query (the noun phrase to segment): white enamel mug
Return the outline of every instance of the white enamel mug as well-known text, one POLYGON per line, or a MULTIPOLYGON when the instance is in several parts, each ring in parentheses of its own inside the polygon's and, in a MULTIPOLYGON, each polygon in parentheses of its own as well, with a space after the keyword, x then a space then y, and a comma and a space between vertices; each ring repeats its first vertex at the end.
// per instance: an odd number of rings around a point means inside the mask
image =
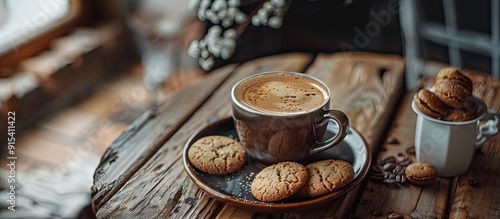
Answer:
POLYGON ((436 168, 439 176, 444 177, 451 177, 460 175, 464 173, 469 169, 475 150, 483 145, 488 138, 498 133, 499 114, 494 110, 487 110, 485 103, 482 100, 475 98, 479 105, 477 117, 471 120, 462 122, 455 122, 445 121, 433 118, 421 112, 412 100, 412 108, 417 115, 415 135, 415 146, 417 162, 429 163, 436 168), (481 126, 480 123, 482 118, 489 120, 481 126))

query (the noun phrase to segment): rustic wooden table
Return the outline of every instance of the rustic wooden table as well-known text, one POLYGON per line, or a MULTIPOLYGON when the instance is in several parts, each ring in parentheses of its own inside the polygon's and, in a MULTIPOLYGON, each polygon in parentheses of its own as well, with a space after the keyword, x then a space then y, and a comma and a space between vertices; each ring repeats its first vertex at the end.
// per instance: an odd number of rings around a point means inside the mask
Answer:
MULTIPOLYGON (((184 145, 190 136, 199 128, 231 115, 230 100, 230 90, 233 84, 244 77, 259 72, 277 70, 305 72, 323 80, 332 91, 331 108, 342 110, 349 116, 351 125, 365 138, 374 163, 386 157, 400 155, 413 146, 416 116, 410 108, 410 102, 415 91, 404 91, 404 61, 400 56, 363 53, 345 53, 312 55, 301 53, 292 53, 262 58, 240 64, 229 65, 215 71, 175 94, 158 109, 147 111, 131 125, 108 149, 94 175, 94 184, 91 190, 93 208, 97 218, 315 218, 448 218, 500 218, 500 138, 495 137, 488 141, 476 155, 469 172, 459 177, 451 178, 441 178, 431 186, 419 187, 407 184, 387 184, 370 178, 370 172, 363 182, 348 193, 324 206, 306 211, 275 214, 254 212, 218 202, 202 191, 192 182, 184 171, 181 158, 184 145)), ((493 80, 486 74, 477 73, 472 75, 475 86, 475 95, 483 99, 490 108, 500 110, 500 82, 493 80)), ((432 78, 427 79, 432 83, 432 78)))

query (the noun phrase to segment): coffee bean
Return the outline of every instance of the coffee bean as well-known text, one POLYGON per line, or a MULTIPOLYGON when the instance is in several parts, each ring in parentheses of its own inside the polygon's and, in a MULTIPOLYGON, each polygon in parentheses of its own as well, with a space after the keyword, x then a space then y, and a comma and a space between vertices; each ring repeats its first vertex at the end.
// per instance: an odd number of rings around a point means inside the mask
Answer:
POLYGON ((402 219, 404 218, 403 215, 396 213, 390 213, 387 217, 387 219, 402 219))
POLYGON ((391 174, 393 173, 389 174, 389 179, 396 179, 396 174, 391 174))
POLYGON ((384 179, 389 179, 390 177, 390 173, 386 172, 385 174, 384 172, 384 179))
POLYGON ((405 175, 401 175, 401 183, 403 183, 407 181, 407 179, 405 175))
POLYGON ((411 146, 413 147, 410 147, 406 149, 406 153, 410 155, 415 155, 415 147, 411 146))
POLYGON ((477 185, 479 182, 479 180, 475 179, 467 179, 467 184, 473 187, 477 186, 477 185))
MULTIPOLYGON (((403 183, 407 182, 407 178, 405 174, 405 170, 407 166, 413 162, 412 158, 405 154, 400 152, 395 156, 389 156, 378 160, 378 165, 372 165, 371 170, 371 178, 377 180, 381 180, 386 183, 392 186, 396 184, 399 185, 403 183)), ((411 147, 405 150, 408 153, 414 153, 414 147, 411 147)), ((472 181, 468 181, 469 185, 474 184, 472 181)))
POLYGON ((385 165, 384 163, 383 170, 388 171, 392 171, 397 165, 394 163, 386 163, 385 165))
POLYGON ((389 156, 391 157, 388 157, 384 159, 383 160, 383 164, 390 163, 396 163, 396 158, 393 156, 389 156))
POLYGON ((400 170, 398 174, 403 175, 405 175, 405 172, 406 166, 402 166, 404 167, 400 170))
POLYGON ((402 179, 402 175, 396 175, 396 181, 400 183, 401 183, 402 179))
POLYGON ((395 184, 398 182, 394 179, 385 179, 382 181, 388 184, 395 184))
POLYGON ((372 216, 382 216, 383 214, 383 212, 379 211, 381 210, 376 209, 371 212, 372 214, 372 216))
POLYGON ((413 162, 411 158, 408 157, 398 162, 398 165, 405 166, 407 166, 413 162))
POLYGON ((398 163, 402 161, 407 159, 408 158, 401 153, 398 153, 397 163, 398 163), (401 155, 401 156, 398 155, 402 154, 401 155))
POLYGON ((404 168, 404 167, 399 165, 397 166, 393 169, 393 173, 396 174, 400 174, 401 172, 404 168))
POLYGON ((389 137, 387 140, 387 143, 390 144, 399 144, 399 142, 397 138, 393 137, 389 137))

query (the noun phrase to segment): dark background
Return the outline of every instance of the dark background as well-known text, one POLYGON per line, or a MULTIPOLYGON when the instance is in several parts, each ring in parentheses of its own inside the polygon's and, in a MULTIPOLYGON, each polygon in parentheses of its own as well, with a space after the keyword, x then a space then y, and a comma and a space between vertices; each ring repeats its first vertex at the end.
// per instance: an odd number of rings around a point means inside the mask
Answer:
MULTIPOLYGON (((294 0, 284 17, 283 26, 279 29, 275 29, 265 26, 254 26, 250 24, 240 37, 235 53, 229 60, 217 59, 214 68, 230 63, 245 61, 259 57, 287 52, 331 53, 341 51, 365 51, 381 53, 403 54, 399 18, 399 14, 390 14, 390 22, 382 24, 376 20, 372 14, 376 14, 383 10, 388 11, 389 3, 394 3, 397 8, 399 0, 377 0, 373 1, 367 0, 354 0, 348 5, 342 0, 318 0, 314 1, 304 0, 294 0), (364 34, 365 41, 355 38, 364 34), (366 32, 370 32, 373 36, 368 36, 366 32), (375 29, 378 24, 379 29, 375 29)), ((257 5, 249 5, 246 9, 252 9, 257 5)))

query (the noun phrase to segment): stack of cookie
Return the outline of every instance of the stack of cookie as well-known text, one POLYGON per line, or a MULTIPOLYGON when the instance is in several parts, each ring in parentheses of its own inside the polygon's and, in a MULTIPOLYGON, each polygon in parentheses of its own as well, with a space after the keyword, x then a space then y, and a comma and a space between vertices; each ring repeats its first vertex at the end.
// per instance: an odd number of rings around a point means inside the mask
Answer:
POLYGON ((467 121, 476 118, 477 105, 474 97, 472 94, 473 88, 472 81, 466 76, 461 73, 458 69, 451 67, 445 67, 439 71, 435 79, 434 93, 426 89, 421 89, 414 97, 414 102, 418 109, 427 115, 434 118, 449 121, 459 122, 460 121, 467 121))

